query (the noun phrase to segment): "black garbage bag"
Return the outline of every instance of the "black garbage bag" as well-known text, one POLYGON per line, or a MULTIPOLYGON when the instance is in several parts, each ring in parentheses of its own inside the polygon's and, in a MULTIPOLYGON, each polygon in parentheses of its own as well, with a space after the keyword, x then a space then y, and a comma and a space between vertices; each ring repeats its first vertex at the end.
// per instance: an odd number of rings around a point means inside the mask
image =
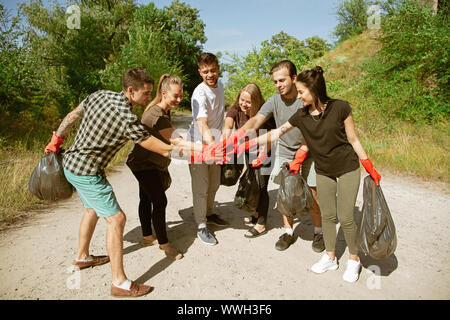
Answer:
POLYGON ((235 207, 246 212, 253 213, 257 211, 260 195, 260 190, 258 178, 255 170, 251 168, 247 168, 242 176, 239 181, 238 189, 235 195, 234 202, 235 207))
POLYGON ((289 171, 287 162, 283 166, 281 173, 281 181, 277 196, 277 208, 279 212, 288 217, 293 218, 297 215, 300 216, 304 216, 308 214, 313 202, 312 192, 303 178, 300 173, 296 174, 289 171))
POLYGON ((221 167, 221 180, 220 184, 223 185, 228 186, 232 186, 236 184, 238 182, 243 170, 244 166, 244 164, 223 164, 221 167))
POLYGON ((69 198, 73 192, 73 188, 64 175, 62 163, 62 154, 52 152, 43 156, 33 171, 28 184, 29 191, 38 198, 42 200, 56 201, 57 200, 69 198))
POLYGON ((363 194, 363 204, 361 218, 359 222, 357 242, 358 248, 367 255, 375 259, 385 259, 394 253, 397 245, 396 229, 389 209, 380 186, 376 186, 374 181, 369 175, 364 179, 363 194))

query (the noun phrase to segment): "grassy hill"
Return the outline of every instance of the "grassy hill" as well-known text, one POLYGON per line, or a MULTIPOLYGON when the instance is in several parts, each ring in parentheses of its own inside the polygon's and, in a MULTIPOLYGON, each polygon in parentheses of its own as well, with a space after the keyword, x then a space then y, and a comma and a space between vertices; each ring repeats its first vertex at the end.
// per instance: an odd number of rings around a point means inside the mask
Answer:
POLYGON ((382 174, 385 169, 395 173, 413 175, 421 178, 449 182, 449 166, 450 162, 449 141, 449 127, 448 118, 435 121, 430 124, 399 119, 393 113, 406 106, 410 88, 408 83, 397 82, 394 87, 390 82, 392 90, 401 94, 389 96, 389 92, 381 95, 379 90, 373 90, 374 87, 388 87, 383 78, 369 79, 371 61, 381 47, 376 33, 365 32, 342 43, 333 50, 307 65, 306 68, 311 68, 317 65, 322 65, 330 96, 348 101, 352 105, 355 124, 359 137, 371 159, 382 174))

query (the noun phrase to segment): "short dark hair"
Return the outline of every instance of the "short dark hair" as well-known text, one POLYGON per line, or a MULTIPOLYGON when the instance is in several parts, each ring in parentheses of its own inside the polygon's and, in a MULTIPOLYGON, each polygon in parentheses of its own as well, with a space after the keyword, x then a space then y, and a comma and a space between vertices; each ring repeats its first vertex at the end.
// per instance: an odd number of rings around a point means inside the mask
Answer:
POLYGON ((289 72, 289 76, 291 77, 295 75, 297 75, 297 70, 295 66, 291 61, 287 60, 283 60, 275 64, 270 71, 270 75, 274 74, 272 73, 282 68, 286 68, 289 72))
POLYGON ((142 68, 138 67, 134 68, 132 68, 126 71, 123 76, 122 81, 122 86, 124 91, 126 91, 128 87, 132 86, 134 90, 138 90, 143 87, 144 83, 149 83, 153 85, 154 85, 154 81, 153 79, 147 71, 142 68))
POLYGON ((199 68, 201 65, 205 65, 216 64, 219 66, 219 62, 217 57, 213 54, 212 53, 204 52, 205 53, 201 53, 199 57, 197 59, 197 64, 199 68))

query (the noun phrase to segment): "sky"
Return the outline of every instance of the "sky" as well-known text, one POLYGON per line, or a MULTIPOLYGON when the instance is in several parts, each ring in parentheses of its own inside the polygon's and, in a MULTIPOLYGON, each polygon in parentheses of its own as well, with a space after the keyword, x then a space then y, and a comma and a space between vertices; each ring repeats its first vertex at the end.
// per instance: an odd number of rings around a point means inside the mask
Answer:
MULTIPOLYGON (((313 36, 318 36, 332 43, 334 39, 331 34, 337 23, 335 9, 340 0, 183 0, 191 6, 198 9, 200 18, 205 24, 205 33, 208 39, 204 46, 204 51, 215 53, 225 51, 243 56, 254 47, 258 47, 262 41, 269 40, 274 35, 282 31, 300 40, 313 36)), ((160 9, 171 4, 172 0, 137 0, 138 4, 143 5, 152 2, 160 9)), ((13 15, 16 11, 18 1, 0 0, 13 15)), ((70 1, 60 1, 59 3, 71 5, 70 1)), ((44 6, 52 1, 43 0, 44 6)))
MULTIPOLYGON (((262 41, 269 40, 274 35, 282 31, 300 40, 313 36, 318 36, 332 43, 334 39, 331 34, 337 24, 336 16, 334 15, 338 0, 185 0, 184 2, 199 10, 199 15, 205 24, 205 32, 208 39, 204 46, 205 51, 209 51, 214 53, 226 51, 240 55, 244 55, 255 46, 259 46, 262 41)), ((171 0, 154 0, 155 5, 160 8, 170 5, 171 0)), ((138 0, 141 5, 150 1, 138 0)))

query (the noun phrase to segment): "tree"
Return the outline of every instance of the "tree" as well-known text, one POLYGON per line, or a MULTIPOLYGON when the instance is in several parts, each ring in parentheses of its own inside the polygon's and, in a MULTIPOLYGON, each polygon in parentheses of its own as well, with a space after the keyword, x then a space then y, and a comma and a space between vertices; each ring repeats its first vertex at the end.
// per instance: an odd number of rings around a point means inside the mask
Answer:
POLYGON ((44 87, 44 82, 42 78, 42 74, 36 59, 30 53, 31 49, 29 44, 24 37, 24 33, 20 26, 20 20, 19 16, 12 18, 2 4, 0 4, 0 81, 2 84, 0 87, 0 117, 3 121, 1 127, 7 128, 6 121, 10 121, 16 119, 22 111, 29 110, 38 115, 39 104, 43 102, 42 95, 42 87, 44 87))
POLYGON ((282 31, 270 39, 262 42, 259 49, 254 47, 245 57, 240 57, 234 54, 225 53, 231 58, 232 62, 224 64, 224 70, 229 74, 226 95, 227 103, 231 104, 242 87, 250 82, 256 83, 260 88, 263 96, 267 97, 273 95, 276 90, 273 85, 269 73, 273 65, 278 62, 286 59, 292 61, 299 70, 312 59, 322 56, 325 52, 330 50, 331 46, 324 40, 316 36, 301 41, 282 31))
POLYGON ((120 46, 127 41, 127 32, 132 20, 132 14, 136 7, 134 0, 111 0, 81 1, 75 2, 80 8, 80 29, 68 29, 67 22, 66 8, 55 1, 50 9, 42 5, 42 0, 32 0, 27 4, 22 4, 21 8, 25 13, 28 24, 28 38, 33 49, 33 54, 37 55, 46 67, 50 75, 49 80, 55 82, 53 87, 61 90, 54 93, 60 115, 63 115, 88 94, 101 88, 100 72, 105 66, 105 62, 119 52, 120 46))
POLYGON ((204 32, 204 24, 198 17, 198 10, 178 1, 173 1, 171 5, 160 10, 152 3, 140 7, 135 11, 133 19, 134 23, 128 30, 129 42, 122 46, 120 55, 108 64, 102 75, 102 82, 106 87, 115 88, 120 87, 120 77, 123 72, 130 67, 139 66, 143 67, 154 77, 156 82, 163 73, 170 73, 178 75, 184 80, 185 96, 185 101, 189 100, 189 96, 201 80, 197 70, 196 57, 200 54, 203 44, 206 40, 204 32))
POLYGON ((338 4, 336 10, 337 19, 338 23, 334 30, 333 34, 337 39, 339 43, 351 37, 362 33, 367 27, 367 20, 368 18, 367 11, 370 1, 366 0, 344 0, 338 4))

